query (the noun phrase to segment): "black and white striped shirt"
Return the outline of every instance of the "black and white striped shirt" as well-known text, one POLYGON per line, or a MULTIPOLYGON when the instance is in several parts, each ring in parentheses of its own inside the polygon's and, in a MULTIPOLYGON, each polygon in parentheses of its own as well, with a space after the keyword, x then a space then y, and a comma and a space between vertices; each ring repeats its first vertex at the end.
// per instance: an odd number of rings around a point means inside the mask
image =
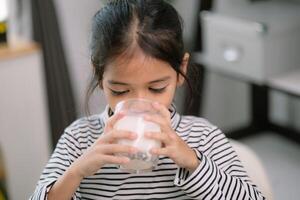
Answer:
MULTIPOLYGON (((128 199, 132 200, 151 199, 210 199, 228 199, 232 200, 239 199, 244 200, 265 199, 248 177, 236 153, 223 133, 215 126, 201 118, 190 116, 180 116, 175 110, 174 106, 170 109, 172 113, 171 118, 172 127, 177 133, 190 147, 194 149, 200 161, 198 168, 191 174, 185 169, 178 167, 170 158, 161 156, 157 166, 152 172, 141 174, 132 174, 119 171, 115 165, 107 165, 101 168, 97 173, 92 176, 84 178, 74 195, 73 199, 128 199)), ((31 198, 32 200, 47 199, 47 193, 55 182, 64 172, 70 164, 86 151, 102 133, 105 123, 108 118, 108 108, 102 114, 93 116, 88 118, 81 118, 66 128, 41 176, 37 186, 31 198)))

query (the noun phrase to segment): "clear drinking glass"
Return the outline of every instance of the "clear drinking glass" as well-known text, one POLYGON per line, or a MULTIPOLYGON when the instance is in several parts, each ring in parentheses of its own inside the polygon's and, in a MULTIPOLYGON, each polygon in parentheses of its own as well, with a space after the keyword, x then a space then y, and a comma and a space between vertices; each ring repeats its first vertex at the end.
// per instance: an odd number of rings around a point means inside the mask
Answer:
POLYGON ((129 145, 138 148, 138 153, 134 154, 120 154, 123 156, 127 156, 131 161, 127 164, 119 166, 121 171, 135 173, 141 173, 151 171, 156 165, 158 161, 158 156, 150 154, 149 150, 154 147, 161 147, 161 142, 154 140, 145 138, 144 135, 145 132, 161 132, 159 124, 144 120, 143 115, 160 115, 152 106, 153 102, 145 99, 130 99, 128 100, 119 102, 116 106, 115 113, 122 111, 124 110, 125 116, 118 120, 114 126, 114 129, 118 130, 122 130, 134 132, 138 135, 136 139, 132 140, 122 139, 117 142, 120 144, 129 145))

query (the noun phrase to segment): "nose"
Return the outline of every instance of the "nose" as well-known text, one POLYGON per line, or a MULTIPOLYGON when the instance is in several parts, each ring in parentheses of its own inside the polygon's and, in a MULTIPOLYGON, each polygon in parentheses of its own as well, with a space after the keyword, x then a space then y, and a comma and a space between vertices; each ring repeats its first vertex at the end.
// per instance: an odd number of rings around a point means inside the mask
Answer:
POLYGON ((146 93, 148 92, 142 91, 137 91, 134 95, 134 97, 133 98, 146 99, 150 100, 150 96, 146 93))
POLYGON ((135 96, 134 98, 145 99, 147 99, 147 94, 146 96, 144 92, 138 92, 135 96))

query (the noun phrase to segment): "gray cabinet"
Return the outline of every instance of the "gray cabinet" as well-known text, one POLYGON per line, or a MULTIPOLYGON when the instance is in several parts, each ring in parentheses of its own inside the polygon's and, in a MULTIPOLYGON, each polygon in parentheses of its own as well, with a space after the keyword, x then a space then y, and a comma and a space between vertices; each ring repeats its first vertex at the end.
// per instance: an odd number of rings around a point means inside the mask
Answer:
POLYGON ((11 49, 0 47, 0 139, 0 144, 4 158, 6 173, 8 194, 11 200, 28 199, 34 189, 41 172, 49 157, 50 152, 49 135, 48 112, 47 108, 45 84, 43 76, 42 57, 41 52, 38 46, 34 44, 29 44, 11 49))
POLYGON ((236 77, 259 84, 266 84, 269 79, 279 76, 296 68, 300 62, 300 57, 298 54, 300 50, 300 5, 282 2, 270 1, 265 2, 260 2, 238 7, 230 12, 223 11, 221 12, 204 12, 201 16, 204 33, 204 52, 203 56, 204 62, 210 69, 235 76, 236 77))

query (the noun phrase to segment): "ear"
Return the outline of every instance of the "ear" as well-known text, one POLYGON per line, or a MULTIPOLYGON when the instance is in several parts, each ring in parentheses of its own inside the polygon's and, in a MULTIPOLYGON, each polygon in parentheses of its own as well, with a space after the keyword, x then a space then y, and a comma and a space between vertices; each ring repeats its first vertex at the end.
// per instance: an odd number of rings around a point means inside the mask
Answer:
MULTIPOLYGON (((190 56, 189 53, 185 53, 182 60, 181 64, 180 69, 185 76, 187 74, 187 70, 190 56)), ((180 74, 178 76, 177 83, 177 87, 181 86, 184 82, 185 81, 184 77, 180 74)))
MULTIPOLYGON (((99 82, 98 85, 101 90, 103 90, 103 81, 104 73, 103 71, 101 79, 97 81, 99 82)), ((101 74, 101 73, 100 72, 100 74, 101 74)))
POLYGON ((99 87, 102 91, 103 89, 103 80, 100 80, 98 86, 99 84, 99 87))

